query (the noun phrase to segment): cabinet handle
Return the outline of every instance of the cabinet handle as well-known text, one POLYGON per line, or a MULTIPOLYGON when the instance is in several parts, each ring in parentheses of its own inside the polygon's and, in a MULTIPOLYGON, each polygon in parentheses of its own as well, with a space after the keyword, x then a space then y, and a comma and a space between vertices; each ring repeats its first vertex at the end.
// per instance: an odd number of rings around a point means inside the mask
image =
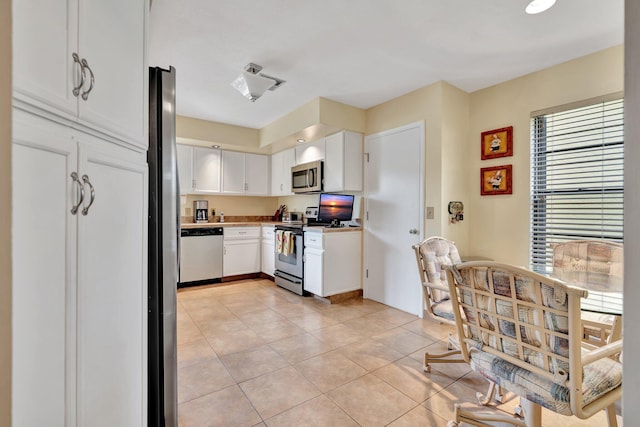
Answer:
POLYGON ((76 215, 80 205, 83 203, 84 197, 85 196, 83 184, 80 181, 76 172, 72 172, 70 176, 77 185, 80 193, 80 196, 78 201, 76 205, 72 207, 71 212, 74 215, 76 215))
POLYGON ((92 91, 94 84, 95 79, 94 78, 94 74, 85 58, 81 59, 81 63, 83 66, 83 70, 88 68, 90 75, 90 85, 89 89, 83 92, 81 96, 83 100, 87 101, 89 93, 92 91))
POLYGON ((283 191, 283 184, 280 184, 280 190, 283 191))
POLYGON ((72 56, 74 63, 76 63, 81 67, 80 78, 80 82, 77 87, 76 85, 73 89, 72 92, 75 97, 78 97, 81 88, 84 84, 85 73, 85 69, 83 64, 80 60, 79 56, 74 52, 72 56))
POLYGON ((85 217, 88 213, 89 209, 92 205, 94 203, 95 197, 95 193, 94 188, 90 181, 88 176, 86 174, 82 176, 82 179, 85 184, 89 185, 90 191, 90 200, 89 205, 82 209, 82 213, 85 217))

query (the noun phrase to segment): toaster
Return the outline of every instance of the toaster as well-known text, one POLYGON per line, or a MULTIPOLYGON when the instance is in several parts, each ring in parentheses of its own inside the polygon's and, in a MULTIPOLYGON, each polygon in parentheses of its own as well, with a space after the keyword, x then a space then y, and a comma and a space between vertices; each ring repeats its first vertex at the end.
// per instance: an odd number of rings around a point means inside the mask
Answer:
POLYGON ((283 214, 283 217, 282 222, 296 224, 296 223, 301 224, 303 219, 303 214, 302 212, 292 211, 290 212, 288 211, 283 214))

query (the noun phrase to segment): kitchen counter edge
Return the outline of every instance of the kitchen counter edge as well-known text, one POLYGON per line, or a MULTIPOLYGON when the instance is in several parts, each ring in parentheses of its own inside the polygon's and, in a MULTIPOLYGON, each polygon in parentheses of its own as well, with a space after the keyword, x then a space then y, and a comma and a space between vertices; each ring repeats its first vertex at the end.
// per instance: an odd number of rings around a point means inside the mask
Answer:
MULTIPOLYGON (((256 222, 235 222, 213 223, 181 223, 181 229, 205 228, 220 227, 254 227, 266 225, 268 226, 285 225, 290 225, 286 223, 271 221, 260 221, 256 222)), ((310 227, 304 226, 304 231, 308 231, 324 233, 333 232, 341 232, 358 231, 362 230, 362 227, 342 227, 338 228, 316 227, 310 227)))

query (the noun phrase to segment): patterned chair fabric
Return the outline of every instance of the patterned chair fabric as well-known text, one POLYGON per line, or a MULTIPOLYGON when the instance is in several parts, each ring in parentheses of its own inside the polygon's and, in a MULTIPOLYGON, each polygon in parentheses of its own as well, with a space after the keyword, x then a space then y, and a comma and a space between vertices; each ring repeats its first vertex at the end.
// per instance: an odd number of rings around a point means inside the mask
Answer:
POLYGON ((589 290, 597 291, 622 292, 623 282, 623 245, 619 243, 595 240, 579 240, 553 245, 553 276, 573 285, 580 286, 581 283, 589 283, 589 290))
MULTIPOLYGON (((588 289, 593 291, 616 292, 622 292, 623 282, 623 245, 619 243, 600 240, 576 240, 553 245, 553 276, 573 285, 580 287, 588 283, 588 289)), ((582 312, 583 339, 587 342, 597 345, 605 344, 612 331, 614 316, 592 313, 582 312)))
POLYGON ((568 286, 563 282, 518 267, 491 262, 469 262, 446 268, 451 295, 456 295, 452 302, 463 357, 471 363, 471 367, 489 380, 529 401, 563 415, 574 415, 585 419, 602 409, 615 412, 614 402, 621 397, 622 364, 607 357, 621 350, 621 341, 600 348, 597 356, 581 347, 580 299, 587 296, 587 291, 568 286))
POLYGON ((425 307, 429 315, 439 320, 445 320, 453 324, 454 318, 451 308, 450 296, 447 290, 446 273, 442 267, 448 265, 453 265, 461 262, 460 256, 454 242, 437 236, 428 238, 417 245, 413 246, 416 256, 421 281, 424 287, 425 303, 425 307))

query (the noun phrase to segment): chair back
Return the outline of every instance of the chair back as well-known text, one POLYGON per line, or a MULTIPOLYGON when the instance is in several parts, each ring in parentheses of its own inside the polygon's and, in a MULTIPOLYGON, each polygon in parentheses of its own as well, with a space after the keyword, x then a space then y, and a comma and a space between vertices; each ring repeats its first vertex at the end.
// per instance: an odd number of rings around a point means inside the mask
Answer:
POLYGON ((592 351, 581 348, 581 325, 580 310, 581 298, 587 298, 586 290, 567 285, 565 282, 519 267, 487 261, 474 261, 446 267, 448 281, 462 357, 470 363, 472 369, 496 384, 535 404, 564 415, 574 415, 585 419, 602 409, 611 407, 622 394, 622 367, 620 363, 608 358, 623 348, 620 340, 592 351))
POLYGON ((437 303, 443 300, 449 299, 449 294, 447 290, 446 273, 442 267, 446 265, 453 265, 461 263, 460 256, 454 242, 441 237, 434 236, 426 239, 420 243, 413 246, 416 256, 421 281, 425 289, 426 295, 432 304, 437 303))
POLYGON ((580 330, 580 298, 587 295, 586 291, 569 287, 559 281, 519 267, 491 262, 467 262, 449 270, 450 278, 449 282, 457 296, 454 300, 454 313, 458 311, 462 329, 457 332, 472 347, 487 351, 517 365, 552 379, 562 375, 566 381, 570 370, 570 358, 569 349, 572 339, 579 350, 580 338, 577 334, 569 335, 573 321, 575 330, 580 330))
POLYGON ((588 289, 593 291, 612 292, 622 292, 623 282, 623 244, 599 240, 576 240, 553 245, 553 276, 578 287, 582 284, 588 284, 588 289))

